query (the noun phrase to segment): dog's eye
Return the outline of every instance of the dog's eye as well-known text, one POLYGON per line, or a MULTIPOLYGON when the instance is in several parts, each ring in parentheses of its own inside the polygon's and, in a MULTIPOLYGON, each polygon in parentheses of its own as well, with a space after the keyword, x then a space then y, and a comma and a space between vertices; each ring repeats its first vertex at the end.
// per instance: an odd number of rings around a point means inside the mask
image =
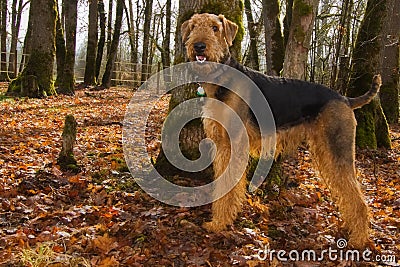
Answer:
POLYGON ((216 26, 212 26, 213 31, 216 32, 218 31, 218 27, 216 26))

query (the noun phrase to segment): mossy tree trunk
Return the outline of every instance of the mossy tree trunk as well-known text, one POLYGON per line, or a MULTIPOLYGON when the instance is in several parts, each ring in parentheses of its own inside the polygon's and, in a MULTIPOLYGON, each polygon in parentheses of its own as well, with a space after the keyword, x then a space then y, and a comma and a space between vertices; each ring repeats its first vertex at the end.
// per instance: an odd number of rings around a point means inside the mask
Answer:
POLYGON ((62 148, 58 158, 57 163, 63 171, 67 171, 78 172, 79 170, 76 159, 74 158, 73 149, 74 145, 76 141, 77 127, 77 123, 73 115, 67 115, 65 119, 65 123, 62 135, 62 148))
MULTIPOLYGON (((235 39, 231 48, 231 53, 233 57, 241 59, 241 43, 244 34, 243 21, 243 10, 244 6, 242 0, 237 0, 233 1, 229 0, 179 0, 179 14, 175 38, 175 59, 174 64, 178 64, 186 61, 185 49, 182 40, 180 25, 191 17, 194 13, 203 13, 224 14, 226 18, 234 22, 239 25, 239 29, 235 39)), ((180 147, 183 154, 189 159, 197 159, 200 155, 199 148, 199 142, 205 138, 201 120, 196 118, 184 127, 180 135, 180 147)), ((190 85, 174 89, 171 95, 171 99, 169 105, 169 111, 181 103, 189 99, 196 97, 196 88, 190 85)), ((180 172, 172 166, 165 157, 162 150, 156 162, 156 167, 159 171, 169 173, 180 172)))
MULTIPOLYGON (((380 53, 382 50, 382 29, 384 21, 387 15, 387 6, 388 0, 368 0, 367 6, 364 18, 359 31, 353 54, 353 61, 352 71, 347 93, 351 97, 355 97, 364 94, 370 88, 373 75, 381 70, 380 61, 380 53)), ((391 145, 389 135, 387 122, 380 103, 379 98, 375 98, 371 103, 355 111, 357 123, 356 138, 356 145, 362 148, 372 148, 383 147, 390 148, 391 145)))
POLYGON ((96 85, 96 78, 95 80, 96 73, 96 59, 97 53, 98 31, 98 0, 90 0, 89 3, 89 20, 88 39, 86 55, 86 62, 84 78, 84 85, 96 85))
POLYGON ((105 71, 102 78, 102 87, 109 88, 111 85, 111 77, 113 68, 116 58, 119 44, 120 34, 122 24, 122 20, 124 7, 124 2, 123 0, 119 0, 117 1, 116 12, 116 16, 114 30, 113 38, 112 39, 110 49, 106 49, 108 50, 107 61, 105 71))
POLYGON ((280 10, 279 9, 279 0, 263 0, 263 17, 265 33, 264 39, 265 41, 265 45, 266 67, 268 75, 279 75, 283 67, 283 63, 285 51, 284 46, 284 40, 282 35, 280 22, 279 17, 280 10))
POLYGON ((42 97, 55 94, 53 79, 53 68, 55 56, 55 36, 56 32, 57 4, 55 0, 31 0, 29 18, 31 29, 30 45, 31 49, 29 60, 22 73, 14 80, 9 85, 7 94, 15 96, 42 97))
POLYGON ((252 12, 251 1, 249 0, 244 0, 245 13, 245 15, 246 13, 248 33, 249 31, 250 42, 248 54, 245 63, 245 65, 252 68, 256 70, 259 70, 259 63, 257 39, 258 39, 258 33, 256 27, 256 25, 254 21, 252 12))
POLYGON ((293 3, 292 16, 286 48, 283 69, 283 75, 286 77, 301 79, 306 79, 306 66, 312 31, 319 0, 294 0, 293 3))
POLYGON ((75 59, 76 42, 77 20, 77 8, 78 0, 69 0, 64 3, 65 25, 65 33, 67 37, 66 39, 64 67, 62 68, 63 73, 58 85, 59 85, 58 92, 67 95, 74 95, 75 91, 74 87, 75 83, 74 73, 75 59))
POLYGON ((395 123, 399 122, 399 99, 400 81, 399 77, 400 63, 400 8, 400 1, 396 0, 388 0, 387 9, 387 14, 384 25, 383 32, 383 42, 381 54, 382 54, 381 59, 382 69, 381 74, 383 82, 380 92, 380 97, 384 113, 387 119, 388 123, 395 123))

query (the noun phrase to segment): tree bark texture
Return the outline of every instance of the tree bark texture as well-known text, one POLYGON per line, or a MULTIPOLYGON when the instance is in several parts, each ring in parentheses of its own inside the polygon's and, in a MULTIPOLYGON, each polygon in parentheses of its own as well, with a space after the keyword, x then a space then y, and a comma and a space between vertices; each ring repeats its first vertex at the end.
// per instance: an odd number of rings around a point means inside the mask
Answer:
MULTIPOLYGON (((23 51, 20 63, 19 72, 22 72, 24 67, 28 61, 28 56, 26 55, 30 54, 31 50, 31 40, 30 42, 32 35, 32 24, 30 20, 28 18, 28 25, 26 33, 24 40, 24 44, 23 51)), ((29 7, 29 17, 31 17, 32 11, 31 7, 30 9, 29 7)))
POLYGON ((116 12, 116 16, 114 28, 114 32, 110 48, 110 52, 108 55, 105 71, 102 78, 102 86, 108 89, 111 85, 111 77, 112 71, 115 61, 117 54, 119 43, 120 34, 122 22, 123 13, 124 5, 124 0, 119 0, 117 1, 116 12))
POLYGON ((99 79, 100 72, 103 56, 105 43, 106 35, 106 16, 104 2, 103 0, 99 0, 98 3, 98 10, 99 20, 100 34, 97 46, 96 66, 95 73, 95 80, 98 81, 99 79))
POLYGON ((284 40, 281 31, 281 27, 279 19, 279 2, 276 0, 263 0, 263 17, 265 33, 265 42, 266 70, 268 75, 279 75, 283 67, 283 62, 285 54, 284 44, 284 40))
MULTIPOLYGON (((355 97, 364 94, 370 88, 373 75, 379 72, 380 68, 380 52, 382 48, 382 29, 387 10, 386 9, 388 0, 368 0, 365 16, 360 27, 353 54, 353 61, 352 71, 347 93, 351 97, 355 97)), ((384 147, 391 148, 387 122, 380 104, 379 98, 375 98, 371 103, 355 111, 357 121, 356 140, 357 147, 366 148, 371 148, 384 147)))
POLYGON ((170 67, 171 63, 170 51, 171 29, 171 19, 172 15, 171 6, 172 5, 171 0, 167 0, 166 5, 166 19, 165 32, 165 36, 163 40, 162 49, 163 67, 164 69, 170 67))
POLYGON ((256 70, 259 70, 259 61, 257 44, 258 34, 256 28, 256 27, 252 13, 251 3, 250 0, 244 0, 245 13, 247 18, 247 26, 249 34, 250 40, 250 45, 248 54, 245 63, 247 66, 252 68, 256 70))
POLYGON ((57 8, 55 0, 31 0, 30 13, 29 19, 31 26, 31 37, 29 38, 31 50, 29 60, 22 73, 14 80, 9 85, 7 94, 16 96, 43 97, 55 94, 53 79, 53 68, 55 56, 55 38, 56 30, 57 8))
POLYGON ((86 57, 86 62, 84 78, 84 85, 95 85, 96 83, 95 75, 96 69, 97 41, 98 43, 98 0, 91 0, 89 3, 89 20, 88 39, 86 57))
POLYGON ((387 119, 388 123, 395 123, 399 122, 399 101, 400 79, 399 80, 400 72, 400 1, 396 0, 387 0, 387 15, 384 23, 383 32, 383 40, 381 55, 381 63, 382 69, 381 74, 383 82, 380 93, 380 97, 384 113, 387 119))
POLYGON ((113 12, 113 4, 114 0, 109 0, 108 11, 107 31, 107 37, 106 56, 107 54, 107 57, 110 52, 111 48, 111 44, 113 32, 112 26, 113 12))
POLYGON ((67 115, 65 119, 65 123, 62 135, 62 148, 58 158, 57 163, 63 171, 69 171, 78 172, 79 170, 76 159, 74 158, 73 149, 74 145, 76 141, 77 127, 77 123, 73 115, 67 115))
MULTIPOLYGON (((142 58, 141 79, 141 83, 145 82, 147 79, 149 75, 148 70, 149 54, 150 48, 150 31, 152 11, 153 0, 146 0, 146 4, 144 13, 145 19, 144 17, 143 36, 143 47, 142 58)), ((152 56, 151 53, 150 56, 152 56)))
POLYGON ((11 40, 8 71, 9 73, 9 77, 12 79, 16 77, 18 73, 17 64, 17 49, 18 39, 21 21, 22 13, 22 11, 25 6, 28 2, 24 2, 24 0, 19 0, 18 5, 19 6, 16 5, 17 1, 18 0, 14 0, 13 2, 12 11, 12 21, 11 40))
POLYGON ((70 0, 65 3, 64 9, 65 19, 65 28, 66 42, 65 65, 63 71, 63 76, 59 84, 59 88, 58 92, 67 95, 73 95, 75 91, 74 87, 75 83, 74 73, 75 59, 76 43, 77 21, 77 10, 78 0, 70 0))
POLYGON ((59 11, 57 15, 56 28, 56 38, 55 42, 56 46, 56 60, 57 72, 57 76, 55 84, 56 86, 60 86, 58 85, 63 82, 64 69, 65 65, 65 57, 66 51, 64 33, 64 27, 61 19, 59 11))
POLYGON ((310 48, 310 43, 312 31, 318 5, 318 0, 294 0, 293 5, 292 17, 288 40, 286 46, 285 56, 283 68, 283 76, 305 80, 306 76, 306 68, 308 52, 310 48))
POLYGON ((7 46, 6 44, 7 40, 7 21, 8 9, 7 0, 0 0, 1 19, 0 30, 1 34, 0 35, 0 57, 1 61, 0 68, 0 81, 6 81, 8 80, 7 67, 7 56, 6 58, 7 46))

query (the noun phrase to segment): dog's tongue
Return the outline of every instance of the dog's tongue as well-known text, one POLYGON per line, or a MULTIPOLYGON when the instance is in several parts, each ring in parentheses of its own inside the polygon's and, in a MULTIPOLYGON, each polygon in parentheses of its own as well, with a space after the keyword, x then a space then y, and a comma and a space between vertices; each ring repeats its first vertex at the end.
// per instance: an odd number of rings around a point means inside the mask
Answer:
POLYGON ((206 59, 206 57, 202 55, 197 55, 196 58, 197 61, 200 62, 204 62, 206 59))

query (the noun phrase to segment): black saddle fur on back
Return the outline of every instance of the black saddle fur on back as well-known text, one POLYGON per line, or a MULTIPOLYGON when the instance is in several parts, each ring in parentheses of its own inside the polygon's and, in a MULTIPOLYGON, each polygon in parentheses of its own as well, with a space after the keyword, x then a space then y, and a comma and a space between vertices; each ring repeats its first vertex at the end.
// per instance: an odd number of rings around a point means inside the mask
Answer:
MULTIPOLYGON (((299 80, 268 76, 244 66, 233 59, 231 59, 228 65, 240 71, 250 78, 258 87, 268 102, 275 120, 276 128, 287 128, 293 126, 315 119, 329 101, 336 100, 346 102, 346 98, 341 95, 337 92, 325 86, 318 84, 299 80)), ((216 92, 216 97, 222 101, 226 93, 225 88, 221 88, 216 92)), ((254 114, 252 118, 255 123, 254 114)))

